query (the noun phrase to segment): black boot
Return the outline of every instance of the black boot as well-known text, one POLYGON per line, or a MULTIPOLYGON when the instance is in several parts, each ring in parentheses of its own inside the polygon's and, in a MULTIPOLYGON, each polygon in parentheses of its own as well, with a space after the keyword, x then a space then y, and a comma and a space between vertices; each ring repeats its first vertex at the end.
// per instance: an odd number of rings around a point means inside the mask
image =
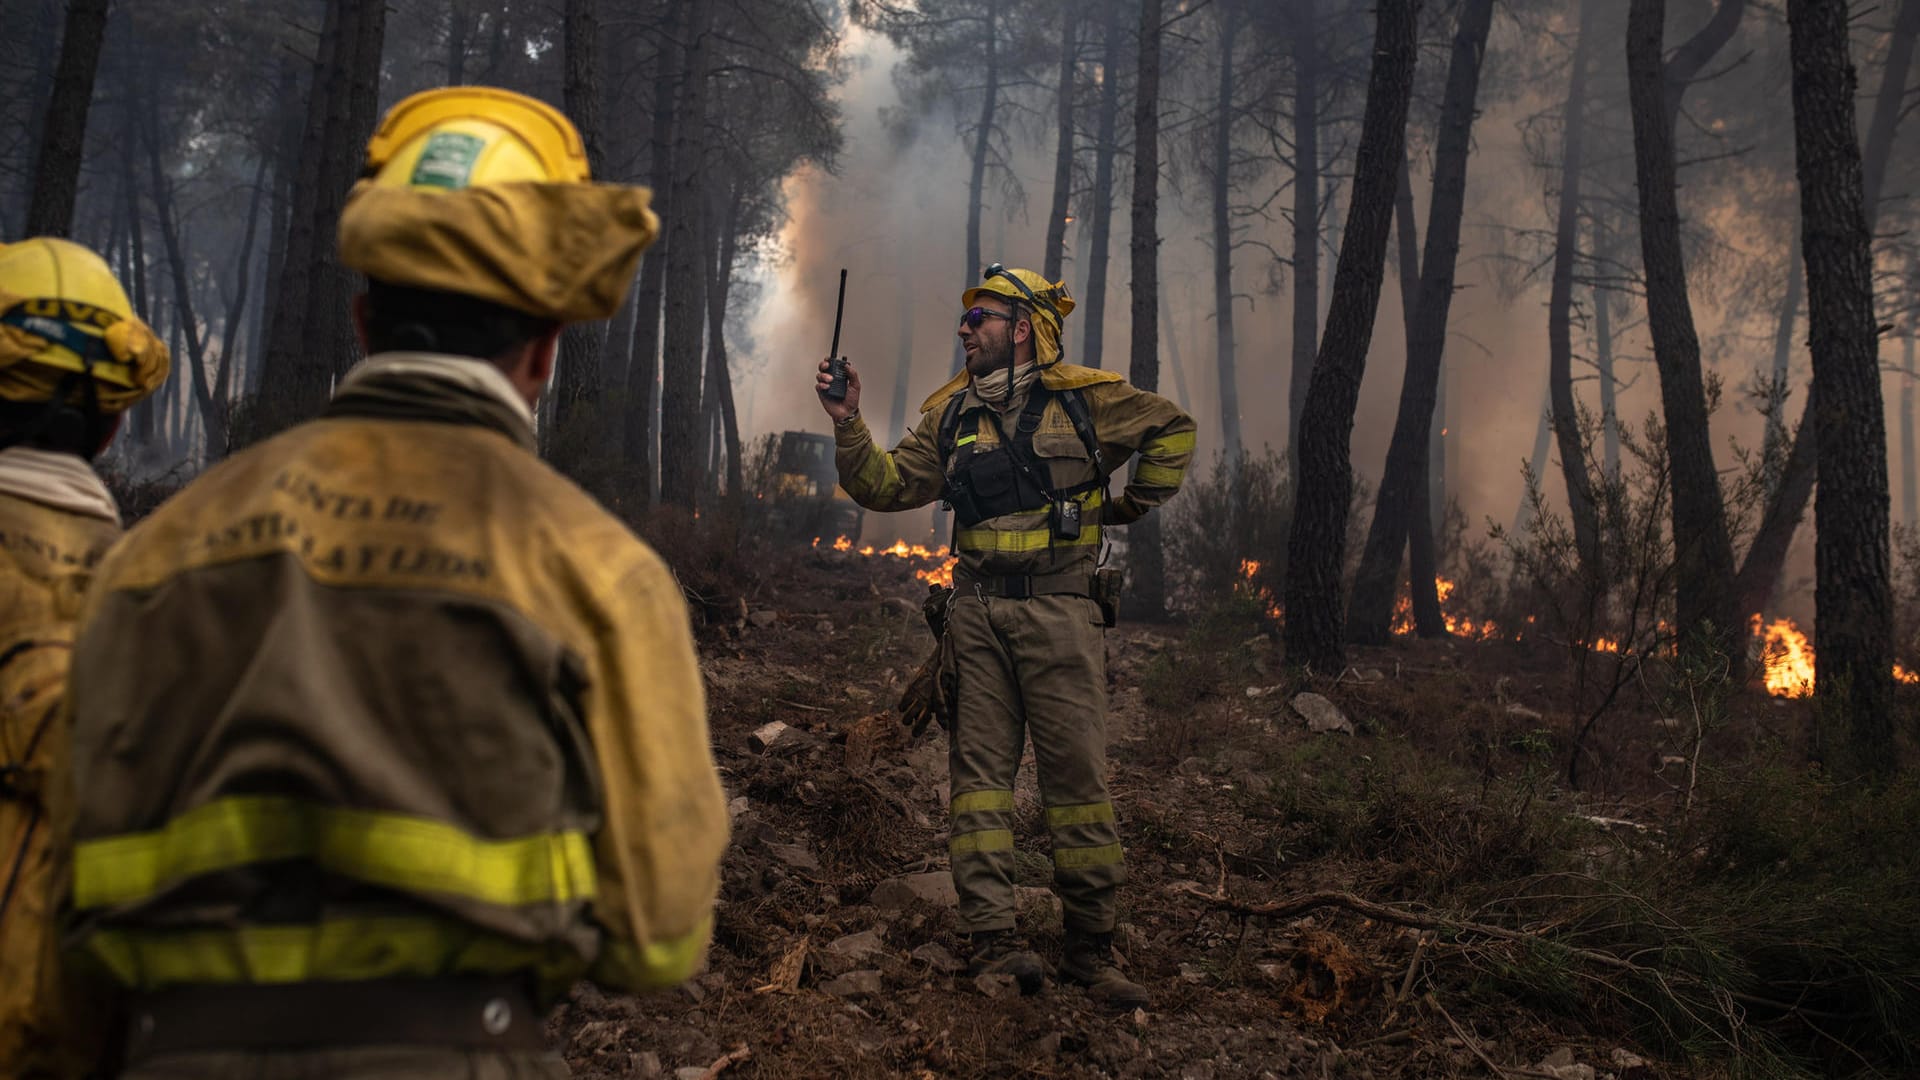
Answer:
POLYGON ((1025 948, 1025 943, 1009 931, 984 931, 970 935, 971 956, 967 971, 970 976, 985 974, 1013 975, 1022 995, 1031 995, 1039 991, 1043 982, 1044 970, 1038 957, 1025 948))
POLYGON ((1125 977, 1114 964, 1111 932, 1091 932, 1066 928, 1063 960, 1059 970, 1062 978, 1084 986, 1089 997, 1101 1004, 1120 1009, 1140 1008, 1148 1004, 1149 996, 1145 988, 1125 977))

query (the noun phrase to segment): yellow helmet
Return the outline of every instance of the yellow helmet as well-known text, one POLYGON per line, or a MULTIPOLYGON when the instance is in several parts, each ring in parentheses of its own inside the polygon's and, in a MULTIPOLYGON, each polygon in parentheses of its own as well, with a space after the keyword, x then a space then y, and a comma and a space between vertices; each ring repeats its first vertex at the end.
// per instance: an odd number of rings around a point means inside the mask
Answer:
POLYGON ((1026 308, 1034 331, 1036 361, 1044 366, 1059 359, 1064 318, 1076 307, 1065 282, 1049 282, 1043 275, 1027 269, 1008 269, 997 262, 986 268, 982 284, 964 291, 961 300, 962 308, 971 308, 983 294, 997 296, 1026 308))
POLYGON ((0 400, 27 402, 50 400, 75 373, 92 379, 99 408, 110 413, 123 411, 155 390, 164 381, 170 365, 169 351, 133 313, 128 298, 106 262, 91 250, 63 239, 43 237, 0 246, 0 400))
POLYGON ((366 174, 381 184, 442 191, 462 189, 473 185, 530 182, 584 183, 590 179, 584 144, 575 126, 559 111, 535 99, 506 90, 479 86, 455 86, 422 91, 402 100, 386 114, 367 147, 366 174))

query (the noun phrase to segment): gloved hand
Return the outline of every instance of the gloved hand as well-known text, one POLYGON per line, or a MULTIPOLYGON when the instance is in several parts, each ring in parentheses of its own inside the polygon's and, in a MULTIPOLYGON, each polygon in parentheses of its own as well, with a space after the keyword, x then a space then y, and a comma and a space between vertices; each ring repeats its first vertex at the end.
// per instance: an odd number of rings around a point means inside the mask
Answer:
POLYGON ((934 650, 920 667, 906 686, 898 705, 903 725, 910 728, 911 737, 917 740, 924 732, 930 722, 938 721, 943 729, 949 729, 948 720, 939 706, 939 667, 942 649, 937 644, 934 650))

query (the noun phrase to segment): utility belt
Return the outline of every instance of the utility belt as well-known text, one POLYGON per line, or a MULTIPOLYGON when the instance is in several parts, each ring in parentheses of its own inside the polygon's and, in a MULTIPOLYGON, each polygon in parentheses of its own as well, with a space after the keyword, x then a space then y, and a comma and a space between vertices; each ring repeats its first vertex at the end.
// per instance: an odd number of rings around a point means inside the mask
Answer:
POLYGON ((184 986, 136 996, 129 1005, 126 1050, 128 1064, 164 1055, 200 1052, 325 1050, 369 1046, 445 1047, 449 1049, 536 1052, 545 1051, 544 1018, 524 980, 504 978, 391 980, 184 986))
POLYGON ((1082 596, 1094 600, 1101 610, 1104 626, 1111 627, 1117 624, 1124 575, 1117 567, 1101 567, 1089 571, 1072 571, 1046 575, 1008 575, 998 576, 978 575, 959 569, 955 570, 955 586, 957 590, 970 591, 981 597, 1020 599, 1052 595, 1082 596))

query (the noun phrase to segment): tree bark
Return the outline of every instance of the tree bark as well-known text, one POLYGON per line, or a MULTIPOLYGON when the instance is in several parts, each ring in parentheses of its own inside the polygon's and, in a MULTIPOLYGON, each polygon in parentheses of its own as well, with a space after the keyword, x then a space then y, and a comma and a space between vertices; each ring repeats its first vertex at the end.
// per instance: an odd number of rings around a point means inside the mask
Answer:
POLYGON ((1294 87, 1293 133, 1294 139, 1294 190, 1292 264, 1293 277, 1291 369, 1288 398, 1289 466, 1298 474, 1303 410, 1316 361, 1319 324, 1318 304, 1319 186, 1317 98, 1319 85, 1316 0, 1293 0, 1294 22, 1292 40, 1294 87))
MULTIPOLYGON (((1431 482, 1415 491, 1409 534, 1409 568, 1412 606, 1417 634, 1424 638, 1443 637, 1447 632, 1437 593, 1437 558, 1434 539, 1436 504, 1444 505, 1444 499, 1435 497, 1436 484, 1431 482)), ((1421 288, 1421 277, 1410 164, 1403 156, 1394 207, 1404 335, 1410 355, 1414 334, 1415 313, 1421 288)), ((1436 437, 1429 442, 1436 447, 1427 466, 1430 474, 1444 468, 1444 443, 1436 437)), ((1436 423, 1443 422, 1444 408, 1439 408, 1436 423)))
POLYGON ((110 0, 68 0, 65 26, 51 93, 42 125, 30 204, 25 223, 25 235, 67 237, 70 232, 84 150, 86 129, 100 53, 104 41, 110 0))
MULTIPOLYGON (((1595 360, 1598 375, 1602 430, 1603 475, 1610 480, 1619 476, 1620 433, 1617 411, 1618 384, 1614 372, 1612 317, 1614 301, 1611 291, 1597 283, 1591 290, 1594 313, 1595 360)), ((1597 256, 1602 252, 1600 230, 1596 225, 1594 242, 1597 256)))
MULTIPOLYGON (((1130 291, 1131 343, 1129 382, 1147 392, 1158 390, 1160 341, 1158 259, 1159 98, 1162 0, 1142 0, 1138 33, 1139 53, 1134 115, 1134 161, 1130 251, 1132 286, 1130 291)), ((1150 514, 1129 526, 1127 564, 1131 605, 1142 620, 1156 621, 1166 618, 1165 566, 1159 515, 1150 514)))
POLYGON ((1903 497, 1903 521, 1910 528, 1920 525, 1920 492, 1916 488, 1915 463, 1915 426, 1914 381, 1916 376, 1914 334, 1910 331, 1903 339, 1903 370, 1905 376, 1901 384, 1900 405, 1900 422, 1901 432, 1900 455, 1903 497))
POLYGON ((1784 406, 1790 391, 1789 380, 1794 341, 1794 329, 1802 299, 1803 283, 1803 261, 1799 231, 1796 227, 1791 238, 1786 286, 1776 324, 1771 375, 1772 410, 1767 417, 1764 446, 1768 475, 1768 491, 1772 494, 1779 486, 1785 458, 1790 451, 1790 435, 1785 424, 1784 406))
MULTIPOLYGON (((1769 503, 1735 581, 1741 612, 1758 613, 1767 607, 1817 479, 1817 449, 1814 434, 1814 393, 1810 388, 1775 497, 1769 503)), ((1903 0, 1892 34, 1863 154, 1864 209, 1869 230, 1873 229, 1917 39, 1920 39, 1920 0, 1903 0)))
POLYGON ((668 228, 665 333, 661 403, 661 502, 691 511, 695 506, 699 484, 698 460, 705 430, 701 423, 702 339, 704 327, 704 280, 701 244, 702 187, 705 177, 706 87, 714 14, 714 0, 691 0, 685 76, 676 122, 673 149, 673 216, 668 228))
MULTIPOLYGON (((1734 605, 1731 547, 1713 454, 1698 340, 1691 310, 1680 232, 1672 116, 1676 110, 1662 75, 1661 56, 1666 0, 1631 0, 1627 38, 1630 97, 1649 322, 1661 387, 1666 438, 1672 469, 1672 515, 1675 556, 1677 630, 1683 642, 1711 628, 1710 641, 1738 666, 1744 653, 1743 626, 1734 605)), ((1727 0, 1723 8, 1741 1, 1727 0)))
POLYGON ((1858 765, 1879 772, 1895 767, 1888 483, 1884 415, 1873 299, 1871 236, 1859 147, 1855 137, 1855 73, 1848 54, 1847 7, 1830 1, 1788 0, 1797 177, 1801 194, 1802 243, 1806 265, 1820 480, 1816 500, 1816 696, 1849 717, 1858 765))
POLYGON ((709 327, 707 384, 718 408, 726 467, 725 502, 737 509, 743 496, 742 446, 724 332, 732 271, 737 257, 739 221, 744 192, 736 185, 728 203, 719 231, 717 250, 711 261, 707 291, 709 327))
MULTIPOLYGON (((1401 399, 1372 520, 1354 587, 1346 627, 1348 641, 1379 644, 1389 640, 1393 604, 1401 562, 1412 528, 1430 529, 1430 521, 1414 522, 1416 503, 1428 484, 1430 434, 1454 285, 1477 89, 1492 18, 1493 0, 1465 0, 1460 7, 1438 133, 1432 198, 1401 399)), ((1413 594, 1430 593, 1435 612, 1439 606, 1431 573, 1424 581, 1412 580, 1413 594)), ((1396 184, 1407 169, 1403 154, 1396 159, 1393 174, 1396 184)), ((1391 216, 1393 195, 1390 190, 1386 210, 1391 216)))
POLYGON ((159 147, 159 116, 149 97, 148 125, 143 133, 156 221, 168 259, 179 325, 182 330, 190 365, 192 397, 203 415, 207 433, 207 455, 210 460, 226 445, 226 402, 214 398, 214 379, 209 376, 205 344, 194 308, 190 273, 172 207, 171 186, 162 165, 159 147))
MULTIPOLYGON (((971 288, 978 280, 984 265, 982 252, 981 235, 985 177, 999 93, 998 36, 997 16, 999 0, 987 0, 984 48, 985 87, 971 152, 968 194, 968 208, 966 244, 966 265, 960 289, 971 288)), ((956 351, 960 348, 956 339, 956 351)))
POLYGON ((1521 536, 1532 521, 1531 495, 1540 488, 1540 479, 1544 474, 1551 437, 1551 392, 1550 387, 1543 401, 1537 421, 1536 433, 1527 469, 1528 483, 1523 489, 1519 505, 1516 511, 1512 532, 1515 537, 1521 536))
POLYGON ((1091 197, 1091 224, 1087 277, 1083 302, 1082 364, 1097 368, 1103 364, 1104 327, 1110 254, 1111 229, 1119 99, 1119 68, 1122 55, 1118 0, 1107 0, 1104 7, 1101 95, 1096 130, 1095 167, 1091 197))
POLYGON ((314 287, 309 293, 306 320, 307 376, 294 382, 304 393, 295 403, 301 418, 317 413, 330 395, 333 382, 360 358, 359 344, 350 319, 350 299, 358 286, 358 275, 339 261, 337 241, 339 219, 348 192, 362 170, 366 144, 377 121, 378 94, 387 7, 385 0, 356 0, 352 17, 342 22, 352 30, 341 42, 350 47, 329 113, 330 131, 338 118, 333 144, 337 151, 328 158, 316 202, 314 287))
POLYGON ((1043 258, 1043 275, 1050 281, 1060 280, 1063 270, 1066 224, 1071 211, 1074 153, 1074 107, 1075 103, 1078 11, 1074 2, 1062 3, 1061 42, 1056 108, 1057 132, 1054 183, 1043 258))
POLYGON ((1344 664, 1341 630, 1342 571, 1352 484, 1349 443, 1379 297, 1395 195, 1404 161, 1406 121, 1416 59, 1419 0, 1379 0, 1376 9, 1376 35, 1351 197, 1325 337, 1314 364, 1304 401, 1297 452, 1298 484, 1289 542, 1284 634, 1288 664, 1336 675, 1344 664))
MULTIPOLYGON (((599 180, 605 171, 605 135, 601 119, 601 94, 599 64, 599 0, 565 0, 563 108, 581 134, 591 174, 599 180)), ((570 324, 561 339, 554 405, 554 430, 565 428, 583 403, 596 394, 605 323, 570 324)))
POLYGON ((1583 0, 1563 123, 1563 164, 1557 214, 1555 251, 1549 301, 1549 330, 1551 415, 1568 501, 1581 574, 1596 584, 1603 573, 1600 560, 1598 514, 1573 385, 1572 368, 1572 317, 1575 263, 1577 258, 1584 148, 1587 77, 1600 3, 1596 0, 1583 0))
POLYGON ((466 81, 467 52, 474 27, 472 23, 473 18, 470 8, 471 0, 449 0, 446 71, 448 85, 463 85, 466 81))
MULTIPOLYGON (((635 297, 634 339, 627 374, 623 444, 627 461, 642 480, 636 502, 643 506, 651 503, 655 468, 655 389, 658 382, 664 284, 671 237, 661 237, 642 262, 635 297)), ((653 207, 663 220, 672 223, 672 156, 678 111, 677 89, 684 60, 680 41, 688 0, 668 0, 661 27, 649 145, 649 178, 654 196, 653 207)))
POLYGON ((1214 302, 1216 330, 1216 360, 1222 427, 1222 444, 1230 475, 1237 473, 1243 453, 1243 447, 1235 352, 1233 265, 1234 239, 1230 214, 1232 189, 1233 135, 1236 116, 1234 98, 1236 37, 1239 25, 1238 5, 1221 0, 1218 7, 1220 39, 1213 146, 1212 207, 1214 302))

